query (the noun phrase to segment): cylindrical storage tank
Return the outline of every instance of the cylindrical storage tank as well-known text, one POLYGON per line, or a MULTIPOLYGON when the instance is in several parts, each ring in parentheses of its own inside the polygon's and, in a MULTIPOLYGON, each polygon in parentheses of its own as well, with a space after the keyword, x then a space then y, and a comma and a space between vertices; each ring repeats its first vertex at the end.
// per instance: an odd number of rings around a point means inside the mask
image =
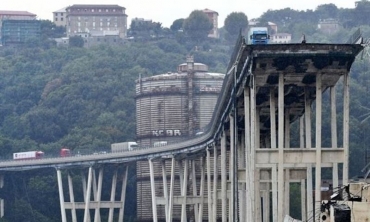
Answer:
MULTIPOLYGON (((137 125, 136 134, 139 147, 155 147, 187 140, 206 131, 213 114, 214 108, 218 98, 224 78, 224 74, 214 73, 209 73, 206 65, 199 63, 194 63, 192 58, 188 58, 186 63, 179 65, 177 73, 168 73, 140 79, 136 80, 136 111, 137 125)), ((152 210, 151 206, 149 166, 147 161, 138 161, 137 166, 137 220, 142 221, 152 221, 152 210)), ((173 220, 178 221, 181 214, 181 207, 177 205, 173 208, 174 212, 173 220)), ((154 163, 154 176, 158 178, 162 177, 160 164, 154 163)), ((165 218, 163 206, 158 206, 158 217, 163 222, 165 218)), ((175 178, 175 196, 181 195, 178 187, 179 183, 179 179, 175 178)), ((163 187, 161 180, 155 180, 156 187, 163 187)), ((167 173, 170 173, 170 167, 166 166, 167 173)), ((178 167, 175 168, 176 174, 178 176, 178 167)), ((198 167, 195 172, 199 175, 198 167)), ((160 193, 155 194, 159 196, 164 196, 160 193)), ((155 192, 161 192, 160 189, 155 192)))
POLYGON ((214 73, 208 73, 208 67, 200 63, 185 63, 178 66, 179 73, 167 73, 145 78, 141 78, 136 81, 136 108, 137 124, 136 135, 139 146, 148 147, 160 146, 161 144, 179 142, 188 139, 200 132, 204 131, 210 120, 223 82, 224 74, 214 73))

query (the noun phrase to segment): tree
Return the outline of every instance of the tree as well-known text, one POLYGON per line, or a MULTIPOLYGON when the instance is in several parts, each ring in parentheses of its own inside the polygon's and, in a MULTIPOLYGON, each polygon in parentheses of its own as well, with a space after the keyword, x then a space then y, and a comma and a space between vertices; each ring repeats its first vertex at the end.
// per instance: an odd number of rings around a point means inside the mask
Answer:
POLYGON ((186 19, 181 18, 180 19, 176 19, 170 27, 171 30, 175 32, 176 32, 183 28, 183 24, 185 20, 186 19))
POLYGON ((316 9, 315 11, 318 16, 318 18, 323 19, 333 18, 337 18, 338 14, 338 10, 337 6, 331 3, 332 4, 327 4, 319 5, 316 9))
POLYGON ((184 28, 185 33, 192 39, 196 41, 200 41, 205 40, 208 36, 209 32, 213 29, 213 24, 205 13, 199 10, 196 10, 192 12, 191 13, 187 19, 185 19, 183 28, 184 28))
POLYGON ((224 22, 224 27, 227 32, 226 39, 227 39, 231 42, 235 42, 235 41, 238 36, 240 32, 241 31, 244 35, 248 27, 248 19, 246 15, 242 12, 232 12, 232 13, 228 15, 224 22))
POLYGON ((227 16, 224 22, 224 27, 228 33, 232 36, 237 36, 241 30, 243 34, 248 27, 248 17, 242 12, 233 12, 227 16))
POLYGON ((83 47, 84 45, 84 41, 82 37, 80 36, 72 36, 70 37, 69 38, 69 46, 72 47, 83 47))

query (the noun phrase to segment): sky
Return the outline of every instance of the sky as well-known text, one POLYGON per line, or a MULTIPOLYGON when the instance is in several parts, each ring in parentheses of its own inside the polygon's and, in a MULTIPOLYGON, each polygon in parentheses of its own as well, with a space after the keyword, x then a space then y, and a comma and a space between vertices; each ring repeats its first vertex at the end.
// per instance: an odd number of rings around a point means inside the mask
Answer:
POLYGON ((116 4, 125 7, 128 18, 128 26, 131 22, 131 19, 138 18, 150 19, 155 22, 161 22, 163 27, 170 27, 174 20, 188 17, 193 10, 201 10, 207 8, 219 13, 219 28, 223 27, 225 18, 232 12, 242 12, 246 14, 249 19, 256 18, 260 16, 269 9, 274 10, 282 9, 288 7, 292 9, 299 10, 315 9, 318 5, 334 3, 339 8, 355 8, 355 0, 310 0, 306 1, 298 0, 214 0, 187 0, 183 1, 175 0, 126 0, 122 1, 114 0, 64 0, 60 1, 46 0, 9 0, 11 1, 2 0, 0 6, 0 10, 12 10, 27 11, 36 14, 39 19, 45 19, 52 20, 52 12, 74 4, 116 4))

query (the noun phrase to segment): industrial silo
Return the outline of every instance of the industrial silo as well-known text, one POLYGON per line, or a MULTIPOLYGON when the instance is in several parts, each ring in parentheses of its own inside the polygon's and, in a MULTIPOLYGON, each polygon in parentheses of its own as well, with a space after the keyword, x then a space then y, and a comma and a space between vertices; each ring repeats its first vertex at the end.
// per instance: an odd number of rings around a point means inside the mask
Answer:
MULTIPOLYGON (((157 75, 136 80, 136 109, 137 125, 136 134, 139 147, 152 147, 179 142, 189 139, 206 131, 219 95, 224 78, 224 74, 208 72, 208 66, 201 63, 194 63, 193 58, 188 56, 186 63, 180 64, 177 71, 157 75)), ((137 162, 137 221, 152 221, 151 197, 148 162, 137 162)), ((154 162, 154 172, 159 175, 162 170, 160 165, 154 162)), ((164 219, 164 208, 158 205, 158 217, 164 219)), ((174 217, 180 215, 180 210, 179 206, 174 206, 174 217)), ((180 191, 180 187, 176 185, 179 182, 175 182, 175 193, 180 191)), ((164 195, 159 193, 158 196, 164 195)))

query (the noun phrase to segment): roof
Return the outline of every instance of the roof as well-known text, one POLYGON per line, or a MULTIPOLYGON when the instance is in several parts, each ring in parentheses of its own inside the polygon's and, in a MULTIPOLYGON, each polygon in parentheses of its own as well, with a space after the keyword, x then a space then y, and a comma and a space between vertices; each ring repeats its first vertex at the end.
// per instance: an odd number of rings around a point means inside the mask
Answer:
POLYGON ((66 12, 66 8, 68 7, 63 7, 65 8, 62 8, 58 10, 54 11, 54 13, 57 12, 66 12))
POLYGON ((218 16, 218 12, 211 10, 207 8, 203 10, 201 10, 205 13, 216 13, 218 16))
POLYGON ((31 16, 35 17, 38 15, 25 11, 16 11, 4 10, 0 10, 0 17, 1 15, 16 16, 31 16))
POLYGON ((71 6, 66 7, 69 8, 98 8, 96 7, 103 8, 116 8, 125 9, 127 8, 117 5, 110 5, 106 4, 108 5, 100 4, 75 4, 71 6))

